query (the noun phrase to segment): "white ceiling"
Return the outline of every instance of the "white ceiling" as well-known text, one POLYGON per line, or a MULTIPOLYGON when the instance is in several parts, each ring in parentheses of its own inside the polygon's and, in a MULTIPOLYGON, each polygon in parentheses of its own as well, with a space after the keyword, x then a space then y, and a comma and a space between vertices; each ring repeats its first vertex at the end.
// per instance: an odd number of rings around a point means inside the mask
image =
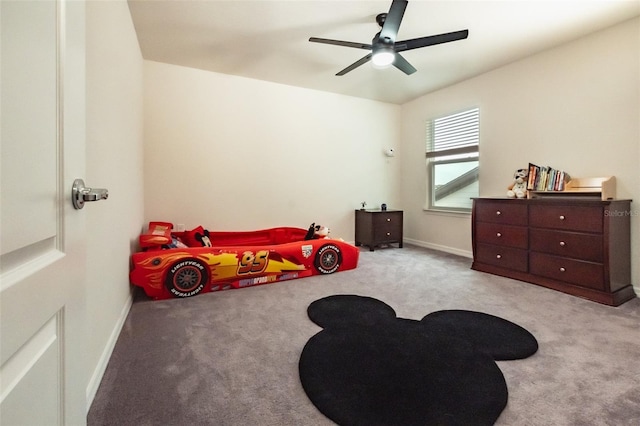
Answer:
POLYGON ((381 70, 366 64, 339 78, 336 73, 367 54, 366 50, 308 42, 309 36, 365 43, 369 43, 379 29, 374 16, 389 10, 392 1, 308 1, 128 0, 129 6, 144 59, 295 86, 399 104, 519 59, 640 15, 640 0, 435 0, 409 1, 397 38, 403 40, 466 29, 470 30, 468 39, 409 51, 401 53, 418 71, 410 76, 393 67, 381 70))

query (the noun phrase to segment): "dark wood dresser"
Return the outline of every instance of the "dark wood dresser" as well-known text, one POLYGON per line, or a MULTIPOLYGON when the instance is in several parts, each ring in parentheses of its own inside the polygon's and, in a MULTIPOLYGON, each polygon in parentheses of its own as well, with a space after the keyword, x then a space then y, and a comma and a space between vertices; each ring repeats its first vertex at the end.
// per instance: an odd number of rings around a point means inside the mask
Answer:
POLYGON ((397 243, 401 249, 403 245, 403 211, 399 210, 361 210, 355 210, 355 245, 358 246, 362 245, 370 247, 370 251, 374 251, 375 247, 385 244, 390 244, 397 243))
POLYGON ((472 238, 473 260, 472 269, 529 282, 608 305, 617 306, 635 297, 631 281, 630 232, 631 200, 600 201, 565 197, 550 197, 521 200, 493 198, 478 198, 473 200, 472 221, 472 238))

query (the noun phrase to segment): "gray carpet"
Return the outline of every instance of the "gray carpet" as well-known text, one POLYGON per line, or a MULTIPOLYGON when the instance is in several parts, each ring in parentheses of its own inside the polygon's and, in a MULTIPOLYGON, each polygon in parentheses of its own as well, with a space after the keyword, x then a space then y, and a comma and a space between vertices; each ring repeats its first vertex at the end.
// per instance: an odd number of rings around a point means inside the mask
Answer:
POLYGON ((496 425, 637 425, 640 421, 640 299, 635 299, 616 308, 599 304, 533 285, 470 270, 471 259, 406 245, 401 249, 362 250, 359 267, 355 270, 244 289, 205 294, 184 300, 150 301, 138 296, 130 312, 88 416, 88 425, 203 425, 232 426, 333 425, 309 401, 299 382, 298 362, 302 349, 309 338, 321 329, 307 318, 307 306, 316 299, 335 294, 355 294, 377 298, 394 307, 399 317, 418 319, 431 312, 446 309, 474 310, 498 316, 523 326, 537 338, 540 350, 532 357, 516 361, 498 361, 509 388, 508 404, 496 425))

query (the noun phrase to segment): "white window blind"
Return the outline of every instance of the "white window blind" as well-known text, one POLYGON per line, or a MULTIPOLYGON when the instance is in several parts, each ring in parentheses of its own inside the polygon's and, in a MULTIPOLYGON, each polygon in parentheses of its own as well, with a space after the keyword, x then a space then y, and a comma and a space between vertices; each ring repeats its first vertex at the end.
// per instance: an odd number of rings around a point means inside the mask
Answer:
POLYGON ((437 119, 431 120, 427 123, 427 150, 426 154, 427 158, 437 157, 478 152, 479 138, 479 109, 475 108, 437 119))

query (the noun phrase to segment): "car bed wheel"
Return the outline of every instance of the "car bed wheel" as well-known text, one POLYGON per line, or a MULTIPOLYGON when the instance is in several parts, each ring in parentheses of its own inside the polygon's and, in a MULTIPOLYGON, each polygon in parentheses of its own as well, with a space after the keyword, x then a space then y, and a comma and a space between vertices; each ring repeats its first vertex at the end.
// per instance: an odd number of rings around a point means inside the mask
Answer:
POLYGON ((195 258, 186 258, 175 263, 170 269, 167 275, 165 282, 167 289, 171 292, 174 297, 188 297, 196 295, 203 290, 208 281, 209 275, 207 265, 195 258))
POLYGON ((322 274, 330 274, 338 270, 342 262, 342 257, 341 250, 334 244, 326 244, 321 247, 316 254, 314 264, 315 268, 322 274))

